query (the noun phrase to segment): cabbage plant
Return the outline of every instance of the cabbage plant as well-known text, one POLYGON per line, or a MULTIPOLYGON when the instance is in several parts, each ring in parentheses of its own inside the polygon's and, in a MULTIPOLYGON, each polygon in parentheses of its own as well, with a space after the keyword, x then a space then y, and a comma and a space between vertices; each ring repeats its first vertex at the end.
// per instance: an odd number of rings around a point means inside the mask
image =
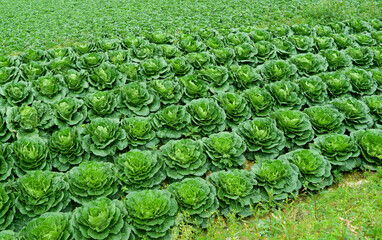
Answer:
POLYGON ((31 104, 34 98, 34 94, 33 96, 32 91, 31 85, 29 82, 19 81, 17 82, 12 82, 1 87, 0 90, 0 94, 7 100, 7 104, 12 107, 15 106, 20 106, 23 104, 31 104))
POLYGON ((46 66, 47 65, 43 62, 38 62, 32 61, 26 64, 22 64, 20 65, 20 69, 22 72, 22 76, 23 76, 25 80, 31 81, 36 79, 45 75, 47 71, 46 66))
POLYGON ((213 169, 222 169, 241 168, 245 162, 245 158, 243 154, 247 149, 245 141, 237 133, 233 132, 219 132, 221 133, 212 134, 207 138, 203 138, 204 147, 206 152, 208 156, 211 160, 213 169))
POLYGON ((294 45, 289 41, 285 39, 281 38, 274 38, 270 41, 276 46, 276 51, 279 58, 284 59, 284 60, 289 58, 294 55, 297 54, 297 51, 294 45))
POLYGON ((117 67, 109 63, 102 63, 102 64, 94 68, 89 72, 89 76, 88 80, 91 86, 96 89, 103 91, 101 90, 111 89, 115 87, 117 87, 124 84, 122 80, 122 75, 117 69, 117 67))
POLYGON ((345 116, 338 110, 334 106, 330 105, 317 105, 304 109, 304 111, 308 116, 316 135, 320 135, 330 133, 336 133, 343 134, 345 131, 345 127, 344 122, 345 116))
POLYGON ((94 52, 89 52, 91 53, 86 53, 78 57, 77 62, 76 64, 79 69, 88 70, 90 70, 99 66, 107 59, 107 55, 105 53, 99 52, 100 53, 94 52))
POLYGON ((291 109, 300 110, 305 103, 306 100, 302 94, 300 88, 298 84, 294 82, 286 80, 282 80, 284 81, 279 81, 271 83, 265 87, 267 87, 267 88, 274 98, 275 102, 273 109, 291 109))
POLYGON ((235 55, 235 59, 238 63, 245 64, 256 64, 258 61, 256 55, 258 52, 256 46, 250 43, 245 43, 238 45, 234 46, 235 55))
POLYGON ((31 220, 21 229, 20 234, 20 239, 43 239, 47 237, 52 240, 68 240, 73 239, 73 231, 72 227, 70 223, 71 213, 53 212, 47 212, 38 217, 31 220))
POLYGON ((295 78, 296 76, 297 69, 295 65, 290 63, 289 61, 279 60, 269 60, 271 61, 267 61, 259 68, 261 69, 261 73, 265 81, 269 82, 273 82, 285 80, 291 80, 295 78))
POLYGON ((84 70, 82 70, 78 71, 74 69, 70 69, 63 74, 63 80, 65 81, 67 88, 68 86, 69 91, 68 95, 75 95, 82 94, 89 87, 88 78, 88 72, 84 70))
POLYGON ((310 145, 311 148, 319 151, 331 164, 333 169, 336 169, 340 171, 350 171, 355 168, 359 166, 360 162, 359 155, 360 155, 360 151, 353 137, 343 134, 330 133, 318 137, 314 139, 314 143, 310 145))
POLYGON ((154 93, 152 89, 148 87, 146 83, 142 82, 132 82, 122 86, 119 90, 119 97, 118 95, 119 103, 119 111, 123 114, 131 116, 135 115, 142 116, 146 116, 150 114, 150 112, 154 112, 158 110, 160 106, 160 102, 158 97, 154 93))
POLYGON ((370 33, 359 33, 357 34, 353 34, 352 36, 357 43, 361 46, 370 47, 376 45, 377 43, 376 39, 373 38, 370 33))
POLYGON ((222 48, 213 49, 210 51, 212 54, 214 58, 214 61, 219 65, 224 66, 228 66, 232 64, 234 62, 235 58, 235 52, 233 48, 227 47, 220 47, 222 48))
POLYGON ((351 90, 354 94, 363 96, 364 95, 372 95, 376 90, 378 86, 378 85, 372 75, 371 72, 363 70, 364 69, 354 68, 349 68, 344 71, 345 74, 349 79, 352 86, 352 90, 351 90))
POLYGON ((60 171, 66 171, 72 167, 88 160, 89 160, 90 154, 85 152, 82 146, 81 140, 79 137, 79 133, 77 129, 73 128, 66 127, 58 130, 54 132, 49 140, 49 146, 51 157, 53 162, 53 166, 60 171))
POLYGON ((295 55, 290 58, 290 61, 295 65, 296 65, 298 72, 301 76, 308 76, 314 74, 316 74, 327 71, 328 64, 326 60, 323 56, 310 53, 305 53, 307 54, 301 54, 295 55))
POLYGON ((86 95, 84 98, 84 101, 88 109, 88 117, 91 121, 92 120, 99 117, 118 118, 118 115, 115 110, 118 103, 117 98, 113 91, 96 91, 86 95))
POLYGON ((368 47, 350 47, 346 49, 346 52, 352 59, 353 66, 354 65, 358 67, 367 69, 368 68, 373 65, 373 51, 368 47))
POLYGON ((185 222, 206 228, 208 224, 208 222, 215 212, 217 212, 219 205, 216 195, 216 188, 209 182, 201 178, 194 177, 196 178, 189 178, 185 179, 180 182, 173 183, 169 185, 168 190, 174 195, 177 202, 179 206, 179 209, 185 222))
POLYGON ((254 205, 261 201, 265 199, 263 194, 257 186, 257 182, 254 175, 249 171, 245 170, 233 169, 233 170, 213 172, 212 174, 207 177, 207 180, 213 184, 216 188, 217 192, 217 197, 219 201, 219 210, 223 215, 228 216, 229 214, 233 214, 244 217, 247 217, 253 214, 254 205))
POLYGON ((378 129, 367 129, 365 130, 361 130, 351 133, 359 147, 361 151, 362 159, 361 157, 362 163, 361 168, 371 170, 376 170, 380 166, 382 162, 382 150, 381 146, 382 136, 382 130, 378 129))
POLYGON ((126 138, 129 145, 135 148, 154 148, 159 142, 157 135, 152 125, 152 119, 148 117, 131 117, 129 118, 124 118, 121 122, 121 126, 124 130, 126 134, 126 138))
POLYGON ((118 39, 100 39, 95 43, 100 51, 106 52, 112 50, 117 50, 121 48, 121 41, 118 39))
POLYGON ((344 97, 335 99, 330 103, 334 106, 342 113, 343 113, 345 117, 344 122, 345 127, 349 132, 353 131, 370 128, 373 124, 373 120, 369 113, 369 109, 365 103, 353 97, 344 97))
POLYGON ((68 181, 69 185, 69 190, 71 194, 71 199, 76 202, 80 204, 84 204, 96 199, 100 197, 113 197, 113 195, 117 193, 118 189, 117 173, 117 169, 113 163, 105 162, 88 161, 82 163, 78 166, 72 168, 67 174, 68 181))
POLYGON ((158 156, 157 152, 144 150, 133 149, 122 154, 115 158, 116 166, 118 170, 118 177, 120 182, 122 186, 122 190, 129 193, 137 190, 159 188, 161 183, 166 179, 166 175, 164 171, 164 163, 158 156))
POLYGON ((370 96, 365 96, 363 99, 364 103, 366 104, 370 111, 370 114, 374 121, 375 127, 377 128, 381 128, 382 126, 382 95, 372 95, 370 96))
POLYGON ((230 86, 229 82, 229 78, 228 69, 222 66, 210 65, 209 65, 198 71, 198 73, 202 79, 209 83, 209 90, 213 92, 214 93, 224 92, 228 90, 230 86))
POLYGON ((0 67, 0 82, 1 84, 5 84, 11 82, 16 82, 20 79, 21 73, 21 71, 16 67, 0 67))
POLYGON ((32 171, 17 179, 15 189, 16 187, 16 200, 15 205, 22 214, 31 217, 35 217, 47 212, 59 212, 65 208, 70 202, 69 185, 66 181, 66 178, 64 174, 50 171, 42 171, 32 171))
POLYGON ((283 133, 276 125, 276 121, 268 117, 266 118, 262 118, 258 117, 241 123, 238 128, 238 134, 242 136, 247 146, 247 151, 244 153, 248 160, 255 160, 267 158, 274 158, 278 156, 283 150, 285 146, 285 138, 283 133))
POLYGON ((105 239, 124 240, 132 239, 132 233, 128 217, 128 213, 121 201, 115 200, 111 200, 105 197, 101 197, 93 201, 88 202, 74 210, 70 223, 74 229, 73 234, 75 239, 82 239, 86 240, 95 239, 101 240, 105 239))
POLYGON ((63 79, 62 75, 53 75, 52 73, 48 73, 44 76, 40 77, 35 80, 32 81, 33 91, 34 96, 35 94, 35 98, 43 101, 47 103, 52 103, 61 99, 65 97, 68 91, 68 89, 63 79))
POLYGON ((176 76, 183 76, 192 73, 194 69, 193 70, 193 66, 190 63, 186 57, 176 57, 172 59, 169 62, 171 70, 176 76))
POLYGON ((12 107, 7 109, 6 116, 6 125, 8 129, 12 132, 16 132, 18 136, 25 135, 31 133, 36 133, 38 129, 42 130, 46 130, 51 128, 54 124, 54 115, 52 115, 52 110, 50 105, 46 103, 39 101, 35 101, 30 105, 25 104, 20 107, 12 107))
POLYGON ((240 122, 247 120, 251 117, 251 112, 249 107, 248 107, 246 99, 242 96, 236 93, 228 92, 224 93, 222 93, 215 96, 218 101, 219 105, 222 107, 225 112, 226 116, 226 120, 227 124, 231 129, 235 129, 240 122))
POLYGON ((250 88, 254 86, 262 85, 263 81, 262 77, 259 70, 256 68, 252 67, 248 65, 232 65, 231 64, 229 73, 230 79, 236 87, 236 88, 241 89, 246 89, 250 88))
POLYGON ((191 74, 178 78, 178 80, 183 88, 184 94, 181 100, 185 103, 187 103, 194 99, 207 97, 211 94, 208 90, 208 83, 202 79, 199 75, 191 74))
POLYGON ((325 58, 328 63, 328 69, 332 71, 334 71, 347 67, 351 66, 352 62, 352 58, 348 55, 347 55, 345 51, 341 51, 333 49, 331 49, 329 50, 321 51, 320 54, 325 58))
POLYGON ((320 77, 314 76, 307 78, 301 78, 297 80, 297 82, 299 86, 302 93, 305 97, 309 106, 312 106, 325 103, 328 99, 327 88, 326 83, 322 81, 320 77))
MULTIPOLYGON (((0 231, 2 230, 6 230, 12 223, 16 212, 15 211, 15 198, 14 194, 9 187, 3 184, 1 184, 0 189, 0 231)), ((0 235, 0 239, 2 239, 1 234, 0 235)))
POLYGON ((263 63, 268 60, 275 59, 277 55, 276 48, 271 42, 267 41, 259 41, 254 44, 258 52, 257 52, 256 56, 258 60, 258 63, 263 63))
POLYGON ((333 34, 332 36, 339 50, 345 50, 348 48, 358 47, 359 46, 351 35, 345 34, 346 33, 341 33, 339 34, 333 34))
POLYGON ((183 93, 183 92, 179 83, 179 82, 168 79, 163 79, 165 80, 151 80, 150 85, 155 92, 156 92, 159 97, 161 103, 165 105, 178 103, 182 97, 183 93))
POLYGON ((207 135, 212 133, 219 132, 224 130, 226 126, 226 115, 224 111, 214 100, 205 98, 201 98, 190 101, 186 106, 187 110, 191 114, 192 127, 192 131, 195 132, 200 133, 203 135, 207 135))
POLYGON ((160 147, 159 159, 165 163, 165 169, 168 177, 172 179, 180 180, 188 176, 202 176, 209 170, 210 166, 203 148, 203 142, 198 140, 196 141, 189 139, 182 139, 180 140, 170 140, 164 145, 160 147))
POLYGON ((342 96, 349 95, 352 90, 352 85, 351 85, 349 77, 342 71, 337 71, 335 72, 328 72, 318 75, 322 80, 326 84, 328 93, 331 98, 341 97, 342 96))
POLYGON ((155 239, 171 239, 171 232, 170 228, 174 226, 178 211, 178 205, 173 195, 167 190, 142 190, 144 191, 139 191, 128 194, 126 198, 125 205, 130 217, 132 229, 134 233, 138 238, 155 239))
POLYGON ((285 144, 287 148, 291 149, 292 148, 299 147, 303 146, 309 142, 314 138, 314 132, 311 123, 310 123, 308 115, 301 111, 295 110, 279 110, 271 114, 271 117, 276 120, 276 124, 279 129, 283 131, 286 140, 285 144))
POLYGON ((15 174, 19 177, 24 176, 28 171, 43 170, 51 170, 51 163, 49 151, 46 140, 34 135, 26 137, 21 137, 14 141, 11 146, 12 152, 10 156, 13 160, 15 164, 15 174))
POLYGON ((126 140, 126 135, 124 131, 120 126, 118 119, 104 118, 94 118, 89 124, 85 125, 84 129, 82 132, 82 145, 86 152, 98 156, 102 157, 111 156, 115 154, 117 150, 122 150, 126 148, 128 143, 126 140))
POLYGON ((267 89, 259 87, 252 87, 252 88, 245 90, 243 93, 244 98, 246 99, 251 110, 253 116, 255 117, 259 117, 268 116, 272 110, 274 105, 275 101, 271 94, 267 89))
POLYGON ((140 73, 146 78, 150 80, 153 79, 164 78, 169 77, 171 73, 170 68, 170 67, 164 58, 159 57, 155 57, 146 60, 140 63, 140 73))
POLYGON ((317 151, 310 149, 300 149, 288 153, 279 157, 280 160, 286 160, 296 165, 300 172, 300 179, 304 188, 308 189, 313 191, 322 189, 327 186, 330 186, 333 182, 333 176, 331 173, 331 166, 330 162, 317 151))
POLYGON ((54 112, 55 118, 54 120, 56 125, 60 128, 62 128, 66 126, 78 126, 80 125, 86 120, 87 116, 87 108, 85 104, 81 99, 66 97, 52 104, 52 108, 54 112))
POLYGON ((180 138, 185 135, 189 135, 189 131, 191 120, 191 115, 187 111, 185 106, 179 105, 170 105, 153 114, 152 115, 152 125, 155 130, 157 137, 161 139, 176 139, 180 138))
POLYGON ((313 52, 314 40, 314 39, 309 36, 298 35, 294 35, 290 37, 289 36, 288 40, 293 43, 294 47, 295 46, 298 53, 304 53, 313 52))
POLYGON ((290 197, 296 197, 302 185, 299 179, 299 170, 297 166, 290 162, 285 159, 278 159, 274 160, 266 159, 261 159, 252 166, 251 171, 257 181, 257 185, 264 187, 268 195, 272 194, 272 198, 275 200, 284 200, 290 197))
POLYGON ((253 29, 249 34, 250 38, 255 42, 262 41, 270 41, 272 38, 272 34, 268 31, 264 29, 253 29))
POLYGON ((335 43, 334 38, 330 37, 314 37, 314 47, 316 51, 316 52, 320 52, 333 50, 336 51, 337 47, 335 43))
MULTIPOLYGON (((186 57, 192 66, 196 69, 201 69, 209 65, 213 65, 215 61, 214 59, 214 55, 208 52, 196 52, 194 53, 190 53, 186 55, 186 57)), ((213 51, 211 52, 216 54, 215 51, 213 51)), ((219 60, 219 57, 218 58, 219 60)))

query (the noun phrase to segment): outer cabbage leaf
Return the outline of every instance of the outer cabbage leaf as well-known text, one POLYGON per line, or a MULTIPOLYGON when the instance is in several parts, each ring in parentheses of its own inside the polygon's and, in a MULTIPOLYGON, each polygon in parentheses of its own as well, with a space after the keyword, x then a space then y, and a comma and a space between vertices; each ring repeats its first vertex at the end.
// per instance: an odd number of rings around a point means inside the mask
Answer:
MULTIPOLYGON (((15 198, 14 194, 9 187, 3 184, 1 184, 0 189, 0 231, 8 229, 11 224, 12 224, 15 214, 15 206, 14 208, 15 202, 15 198)), ((5 239, 1 237, 1 232, 0 234, 0 239, 5 239)))

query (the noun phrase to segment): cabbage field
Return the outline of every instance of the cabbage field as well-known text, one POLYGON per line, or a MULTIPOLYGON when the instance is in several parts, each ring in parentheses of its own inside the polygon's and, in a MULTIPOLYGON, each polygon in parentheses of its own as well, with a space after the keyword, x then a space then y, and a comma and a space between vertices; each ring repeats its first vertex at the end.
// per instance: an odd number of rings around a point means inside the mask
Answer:
POLYGON ((133 28, 123 33, 76 43, 69 47, 42 48, 34 47, 17 54, 9 54, 24 48, 23 44, 1 49, 5 52, 0 57, 0 221, 0 239, 47 239, 51 240, 86 239, 171 239, 171 228, 186 217, 191 224, 205 229, 216 212, 226 217, 232 213, 242 217, 252 216, 255 205, 273 200, 281 202, 304 191, 315 193, 333 184, 337 175, 357 169, 374 171, 382 165, 382 18, 364 20, 360 18, 316 24, 274 24, 268 27, 246 24, 231 17, 232 25, 206 24, 174 30, 133 28))

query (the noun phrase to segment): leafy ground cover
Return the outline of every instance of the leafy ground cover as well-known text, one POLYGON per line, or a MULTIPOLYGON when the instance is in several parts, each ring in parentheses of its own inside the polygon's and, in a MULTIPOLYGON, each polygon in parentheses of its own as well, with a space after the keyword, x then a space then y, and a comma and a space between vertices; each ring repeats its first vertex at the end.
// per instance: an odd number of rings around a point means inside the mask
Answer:
MULTIPOLYGON (((311 195, 301 206, 314 202, 313 218, 307 213, 311 228, 319 218, 317 199, 344 174, 353 170, 377 171, 382 164, 382 20, 378 16, 349 18, 317 23, 319 16, 308 18, 305 23, 279 22, 284 14, 300 10, 280 2, 285 8, 267 24, 262 20, 254 24, 256 15, 236 20, 238 9, 225 5, 230 13, 218 19, 215 13, 203 19, 197 14, 189 20, 190 25, 180 24, 167 29, 163 27, 191 15, 175 12, 168 22, 158 21, 168 9, 162 11, 150 26, 136 11, 135 23, 118 33, 98 35, 113 32, 94 28, 94 39, 79 40, 74 45, 49 49, 41 42, 19 54, 0 55, 0 139, 1 143, 0 166, 0 221, 1 237, 8 239, 39 239, 47 236, 51 239, 166 239, 177 238, 176 229, 185 228, 200 239, 207 236, 192 229, 207 229, 207 235, 219 230, 216 224, 227 218, 237 230, 252 223, 258 237, 283 237, 291 239, 304 233, 295 231, 295 225, 279 220, 304 207, 294 206, 283 202, 311 195), (213 19, 207 27, 205 19, 213 19), (277 206, 283 206, 284 210, 277 210, 277 206), (210 222, 217 215, 217 221, 210 222)), ((342 230, 342 237, 379 238, 381 233, 371 227, 355 226, 347 222, 350 233, 342 230)), ((374 191, 364 197, 370 200, 379 192, 379 173, 368 176, 374 191)), ((115 9, 112 1, 99 5, 104 9, 115 9)), ((336 2, 337 6, 344 4, 349 14, 353 1, 346 3, 336 2)), ((338 239, 339 229, 326 230, 338 239)), ((360 7, 376 6, 376 2, 364 2, 360 7)), ((198 9, 211 3, 196 2, 198 9)), ((326 7, 325 2, 318 2, 315 6, 326 7)), ((341 221, 355 221, 341 216, 341 221)), ((51 43, 48 35, 44 41, 51 43)))

